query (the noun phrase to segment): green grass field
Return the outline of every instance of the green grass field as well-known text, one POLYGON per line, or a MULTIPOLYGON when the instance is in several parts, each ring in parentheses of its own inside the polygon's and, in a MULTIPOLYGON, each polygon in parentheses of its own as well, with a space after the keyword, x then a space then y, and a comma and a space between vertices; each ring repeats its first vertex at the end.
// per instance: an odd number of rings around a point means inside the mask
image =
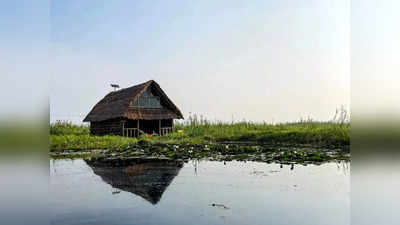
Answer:
POLYGON ((153 143, 176 144, 186 143, 193 144, 202 144, 224 142, 254 142, 272 145, 284 145, 288 146, 307 145, 316 147, 333 148, 345 148, 349 146, 350 142, 350 123, 344 123, 304 121, 293 123, 278 124, 274 125, 270 124, 263 124, 248 122, 227 123, 219 122, 212 122, 205 120, 192 119, 184 124, 176 124, 174 133, 160 137, 147 137, 131 138, 116 136, 90 136, 88 127, 83 125, 76 125, 66 122, 58 122, 50 125, 50 151, 90 149, 126 149, 134 145, 140 140, 144 140, 153 143))

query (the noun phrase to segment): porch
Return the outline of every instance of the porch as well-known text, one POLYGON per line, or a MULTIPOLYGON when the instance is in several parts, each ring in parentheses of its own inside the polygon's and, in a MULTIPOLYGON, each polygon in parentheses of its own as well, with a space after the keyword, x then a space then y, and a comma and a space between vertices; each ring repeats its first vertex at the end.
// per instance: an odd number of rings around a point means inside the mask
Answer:
POLYGON ((171 119, 164 119, 162 120, 123 120, 121 121, 122 125, 122 136, 129 137, 137 137, 144 134, 158 135, 162 136, 173 132, 173 120, 171 119))

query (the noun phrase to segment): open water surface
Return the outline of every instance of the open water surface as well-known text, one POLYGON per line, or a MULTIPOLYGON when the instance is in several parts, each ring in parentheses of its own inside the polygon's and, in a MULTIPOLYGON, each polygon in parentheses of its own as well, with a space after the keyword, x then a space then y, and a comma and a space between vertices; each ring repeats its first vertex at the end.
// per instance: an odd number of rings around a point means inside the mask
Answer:
POLYGON ((327 163, 320 165, 286 165, 251 162, 240 162, 190 161, 182 165, 159 163, 144 163, 112 168, 91 166, 82 159, 75 160, 50 160, 51 223, 63 225, 94 224, 100 225, 141 224, 164 225, 162 224, 179 225, 243 224, 304 225, 346 225, 350 223, 350 163, 327 163))

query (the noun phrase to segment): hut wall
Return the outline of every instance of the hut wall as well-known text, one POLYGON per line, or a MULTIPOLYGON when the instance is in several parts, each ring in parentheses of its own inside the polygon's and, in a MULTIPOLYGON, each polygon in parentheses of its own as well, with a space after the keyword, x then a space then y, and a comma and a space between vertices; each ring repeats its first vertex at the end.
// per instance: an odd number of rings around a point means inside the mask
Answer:
POLYGON ((121 120, 106 120, 108 121, 92 122, 91 121, 90 127, 90 131, 92 135, 122 135, 122 124, 121 120))
MULTIPOLYGON (((121 119, 113 119, 115 120, 110 120, 95 122, 91 122, 90 127, 90 131, 92 135, 123 135, 122 131, 123 127, 128 128, 137 128, 137 120, 132 120, 126 119, 122 120, 125 121, 124 126, 121 119)), ((159 133, 159 120, 139 120, 139 129, 149 134, 155 133, 159 133)), ((169 127, 173 127, 173 119, 162 119, 161 122, 161 128, 169 127)))
POLYGON ((161 127, 173 127, 173 119, 164 119, 162 120, 161 121, 161 127))
POLYGON ((127 119, 125 119, 125 123, 124 127, 127 128, 137 128, 137 120, 127 119))
POLYGON ((140 120, 140 123, 139 128, 143 131, 148 134, 152 134, 153 132, 158 133, 159 131, 159 120, 140 120))

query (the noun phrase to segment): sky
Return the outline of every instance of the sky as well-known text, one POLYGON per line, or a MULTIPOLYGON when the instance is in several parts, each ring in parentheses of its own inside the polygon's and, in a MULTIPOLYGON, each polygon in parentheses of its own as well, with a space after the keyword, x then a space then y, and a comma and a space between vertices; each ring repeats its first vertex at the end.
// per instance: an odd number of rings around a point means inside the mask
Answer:
MULTIPOLYGON (((316 120, 329 120, 333 118, 336 109, 343 105, 350 107, 350 2, 346 0, 328 0, 234 1, 230 0, 174 1, 71 0, 67 1, 56 0, 42 6, 26 1, 23 9, 14 10, 13 3, 3 3, 3 11, 10 12, 0 15, 1 21, 15 21, 5 25, 0 39, 18 55, 24 54, 26 59, 20 73, 28 71, 48 75, 50 121, 67 120, 79 123, 97 102, 111 91, 110 83, 116 83, 124 88, 152 79, 156 80, 167 94, 181 110, 186 118, 191 114, 202 115, 211 120, 233 121, 276 122, 296 121, 310 117, 316 120), (45 62, 43 68, 35 60, 45 62), (39 54, 31 57, 30 52, 39 54), (30 26, 33 20, 36 26, 30 26)), ((38 76, 30 76, 24 83, 31 86, 38 82, 38 76)))
POLYGON ((400 20, 399 8, 400 10, 400 1, 396 0, 368 0, 364 1, 359 0, 352 1, 351 20, 351 90, 352 112, 356 113, 355 115, 380 118, 384 115, 384 119, 389 120, 394 119, 398 120, 400 112, 400 75, 399 59, 400 47, 400 29, 398 29, 398 23, 400 20))

